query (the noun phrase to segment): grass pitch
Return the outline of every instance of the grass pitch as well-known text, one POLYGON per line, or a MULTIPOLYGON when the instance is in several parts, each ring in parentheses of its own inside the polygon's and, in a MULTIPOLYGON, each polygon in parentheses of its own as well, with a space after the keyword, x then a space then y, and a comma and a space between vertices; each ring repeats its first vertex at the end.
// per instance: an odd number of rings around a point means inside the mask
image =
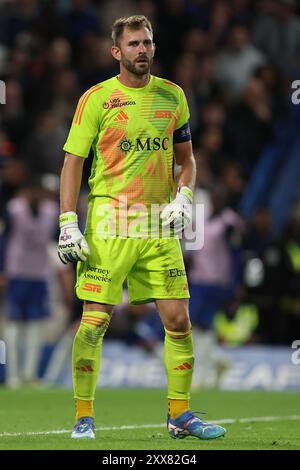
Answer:
POLYGON ((291 450, 300 449, 300 416, 299 393, 275 392, 243 392, 201 391, 193 392, 191 406, 195 410, 204 410, 208 413, 202 416, 204 420, 221 422, 228 429, 225 438, 209 441, 202 441, 191 437, 181 440, 174 440, 169 437, 165 426, 166 404, 166 391, 151 389, 98 389, 96 399, 96 424, 97 432, 95 441, 75 441, 70 439, 70 433, 74 423, 74 407, 71 390, 59 389, 22 389, 14 392, 1 387, 0 392, 0 449, 66 449, 131 450, 188 450, 221 449, 225 450, 252 449, 281 449, 291 450))

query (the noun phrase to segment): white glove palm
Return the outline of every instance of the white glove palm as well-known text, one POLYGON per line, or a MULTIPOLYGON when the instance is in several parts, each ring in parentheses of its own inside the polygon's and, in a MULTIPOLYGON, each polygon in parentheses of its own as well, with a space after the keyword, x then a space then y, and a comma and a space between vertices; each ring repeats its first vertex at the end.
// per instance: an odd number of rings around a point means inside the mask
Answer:
POLYGON ((90 253, 88 245, 85 239, 78 226, 78 220, 76 212, 67 212, 62 214, 61 214, 59 219, 60 223, 60 233, 58 247, 58 255, 61 261, 65 264, 70 262, 85 261, 90 253))
POLYGON ((160 216, 162 220, 162 227, 164 228, 169 227, 174 228, 174 233, 178 235, 185 229, 189 226, 192 220, 192 199, 193 193, 189 188, 185 187, 179 188, 175 199, 169 204, 165 207, 160 216))

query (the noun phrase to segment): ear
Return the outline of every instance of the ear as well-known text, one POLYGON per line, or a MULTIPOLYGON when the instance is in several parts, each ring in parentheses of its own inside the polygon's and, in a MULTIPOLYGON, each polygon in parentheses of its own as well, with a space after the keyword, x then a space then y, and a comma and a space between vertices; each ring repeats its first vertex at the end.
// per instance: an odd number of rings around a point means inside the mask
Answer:
POLYGON ((111 53, 114 58, 115 59, 120 62, 121 58, 121 53, 120 48, 116 46, 112 46, 111 51, 111 53))
POLYGON ((154 50, 153 56, 155 53, 156 49, 156 45, 157 44, 153 43, 153 52, 154 50))

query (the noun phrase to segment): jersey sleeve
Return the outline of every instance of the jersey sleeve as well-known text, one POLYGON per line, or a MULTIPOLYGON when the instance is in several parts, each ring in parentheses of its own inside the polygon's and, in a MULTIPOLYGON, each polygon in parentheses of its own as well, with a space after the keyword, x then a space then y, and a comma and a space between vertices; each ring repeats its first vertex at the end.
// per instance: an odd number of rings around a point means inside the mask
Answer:
POLYGON ((97 103, 96 97, 100 88, 102 88, 97 86, 92 88, 82 95, 78 103, 67 140, 63 148, 67 152, 87 159, 93 141, 98 133, 100 124, 100 107, 97 103))
POLYGON ((176 130, 180 128, 189 120, 190 116, 189 108, 188 105, 186 97, 182 89, 180 87, 179 101, 178 108, 179 114, 176 122, 176 126, 175 128, 176 130))

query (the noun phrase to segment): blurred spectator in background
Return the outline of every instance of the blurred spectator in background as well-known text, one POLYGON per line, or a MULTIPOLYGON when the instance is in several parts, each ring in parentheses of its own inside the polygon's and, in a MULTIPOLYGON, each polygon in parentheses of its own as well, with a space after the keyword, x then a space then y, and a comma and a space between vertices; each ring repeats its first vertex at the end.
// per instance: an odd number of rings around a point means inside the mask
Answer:
POLYGON ((224 139, 224 134, 221 127, 213 125, 208 125, 201 130, 199 137, 199 143, 200 145, 199 150, 205 155, 211 172, 216 182, 219 179, 222 167, 227 160, 227 157, 224 152, 224 148, 225 144, 224 139))
POLYGON ((239 205, 245 186, 244 181, 242 177, 240 164, 235 161, 227 160, 221 167, 219 175, 219 179, 220 183, 226 190, 228 206, 235 210, 238 210, 239 205))
POLYGON ((261 207, 255 213, 252 220, 249 224, 246 231, 243 243, 244 255, 244 285, 245 289, 243 298, 243 302, 256 305, 258 309, 259 317, 259 324, 255 334, 255 341, 273 344, 280 342, 282 320, 282 311, 280 307, 282 296, 285 288, 284 285, 284 258, 282 248, 280 242, 274 235, 272 228, 272 217, 267 208, 261 207))
POLYGON ((61 149, 64 144, 68 132, 67 127, 57 114, 50 110, 38 116, 36 129, 27 142, 23 152, 29 169, 36 174, 53 173, 59 175, 61 171, 63 160, 61 149))
POLYGON ((23 92, 22 88, 17 80, 8 80, 6 83, 6 104, 1 108, 2 112, 0 118, 0 126, 7 135, 16 145, 17 150, 21 152, 21 145, 24 140, 30 131, 33 122, 31 118, 25 110, 23 99, 23 92))
POLYGON ((248 28, 241 24, 237 24, 232 26, 228 34, 228 38, 226 48, 218 54, 216 61, 216 78, 220 86, 223 90, 228 100, 235 101, 240 98, 246 85, 252 76, 256 68, 266 62, 266 60, 264 55, 250 43, 250 38, 248 28))
POLYGON ((39 10, 39 4, 38 0, 20 0, 17 2, 3 2, 5 7, 9 7, 6 11, 2 12, 0 24, 0 41, 10 47, 14 45, 17 37, 21 34, 30 29, 38 16, 39 10))
POLYGON ((79 51, 79 62, 80 66, 79 79, 81 88, 85 90, 94 84, 104 81, 108 76, 117 75, 118 71, 114 60, 110 52, 111 42, 108 37, 103 38, 95 34, 90 34, 82 40, 79 51))
POLYGON ((79 45, 81 40, 89 33, 100 33, 100 25, 99 18, 96 11, 90 1, 86 0, 71 0, 71 9, 64 14, 63 19, 64 30, 74 45, 77 46, 79 45))
POLYGON ((234 158, 238 161, 242 168, 245 176, 249 177, 257 161, 264 146, 272 141, 273 135, 273 131, 274 117, 272 112, 270 100, 263 81, 257 78, 252 78, 244 90, 240 101, 236 106, 232 107, 228 117, 228 132, 231 137, 231 151, 234 158))
MULTIPOLYGON (((42 379, 44 384, 49 385, 53 385, 57 383, 71 354, 74 338, 80 322, 82 314, 82 301, 75 296, 74 292, 76 265, 73 264, 63 265, 57 255, 57 245, 54 243, 49 245, 49 249, 51 269, 51 279, 49 287, 50 306, 51 316, 46 323, 48 329, 46 351, 50 352, 50 357, 45 354, 46 358, 42 379)), ((87 194, 81 193, 79 198, 77 207, 78 211, 79 225, 84 232, 87 206, 87 194)), ((56 187, 56 192, 58 196, 59 183, 56 187)))
POLYGON ((182 87, 186 94, 189 102, 189 106, 191 115, 189 120, 192 131, 195 131, 197 128, 198 114, 198 110, 195 91, 194 87, 196 82, 196 63, 195 59, 192 55, 186 54, 179 57, 174 66, 174 79, 178 85, 182 87))
POLYGON ((196 24, 192 14, 187 9, 185 0, 166 0, 163 2, 159 3, 158 14, 158 28, 156 37, 159 38, 159 46, 156 52, 159 61, 163 63, 164 69, 164 74, 172 70, 182 50, 183 38, 185 38, 189 30, 196 24), (172 38, 172 47, 170 47, 170 38, 172 38))
POLYGON ((230 23, 231 19, 231 6, 228 2, 221 0, 213 2, 210 12, 210 20, 209 35, 210 43, 215 44, 218 46, 222 46, 228 32, 228 27, 230 23))
POLYGON ((75 298, 74 294, 75 274, 75 266, 71 265, 63 265, 58 258, 55 242, 48 244, 48 252, 50 268, 49 283, 49 306, 51 315, 46 321, 47 334, 45 339, 44 362, 42 365, 42 380, 44 385, 52 385, 56 384, 61 376, 64 367, 71 354, 74 337, 80 321, 82 310, 82 302, 75 298))
POLYGON ((197 62, 197 79, 195 82, 195 90, 199 107, 212 100, 215 101, 220 101, 222 97, 222 90, 220 86, 217 81, 215 74, 215 55, 211 53, 204 53, 197 62))
MULTIPOLYGON (((235 299, 239 286, 236 282, 235 268, 230 244, 234 234, 241 236, 244 226, 242 219, 231 209, 226 204, 226 193, 223 187, 215 187, 209 192, 210 202, 210 209, 206 203, 204 210, 204 244, 201 249, 185 253, 189 267, 188 273, 190 293, 190 316, 193 326, 193 332, 195 347, 195 356, 201 365, 201 373, 198 377, 199 385, 216 385, 216 382, 208 383, 216 372, 218 363, 217 340, 213 326, 215 314, 227 304, 232 303, 235 299)), ((197 206, 195 217, 200 216, 197 206)), ((217 380, 215 375, 212 380, 217 380)))
POLYGON ((278 67, 277 67, 269 63, 261 66, 256 69, 254 76, 255 77, 262 81, 269 105, 273 116, 276 116, 276 119, 280 118, 285 111, 285 98, 284 93, 285 89, 283 85, 284 85, 284 78, 278 67))
POLYGON ((7 157, 2 164, 1 172, 0 187, 0 216, 3 220, 6 205, 17 193, 25 184, 29 176, 28 169, 24 161, 20 159, 7 157))
POLYGON ((5 329, 5 336, 7 348, 7 385, 11 387, 17 387, 23 380, 27 383, 34 383, 37 378, 38 366, 43 340, 43 333, 42 329, 43 321, 49 314, 48 295, 49 265, 48 261, 47 246, 57 230, 58 204, 53 200, 48 198, 38 185, 30 185, 25 188, 15 197, 8 202, 6 210, 6 220, 4 274, 7 280, 6 298, 7 302, 7 321, 5 329))
POLYGON ((296 14, 297 0, 268 0, 261 2, 261 13, 256 19, 253 26, 253 42, 259 49, 269 56, 270 60, 286 73, 292 71, 292 69, 299 69, 300 63, 299 59, 300 45, 300 22, 299 18, 296 14))
POLYGON ((12 199, 20 188, 24 185, 28 175, 26 166, 23 161, 18 160, 12 157, 15 151, 15 147, 13 143, 9 141, 7 136, 4 132, 0 133, 0 307, 3 307, 1 299, 5 287, 4 264, 4 260, 5 250, 4 241, 6 226, 5 214, 8 201, 12 199))

